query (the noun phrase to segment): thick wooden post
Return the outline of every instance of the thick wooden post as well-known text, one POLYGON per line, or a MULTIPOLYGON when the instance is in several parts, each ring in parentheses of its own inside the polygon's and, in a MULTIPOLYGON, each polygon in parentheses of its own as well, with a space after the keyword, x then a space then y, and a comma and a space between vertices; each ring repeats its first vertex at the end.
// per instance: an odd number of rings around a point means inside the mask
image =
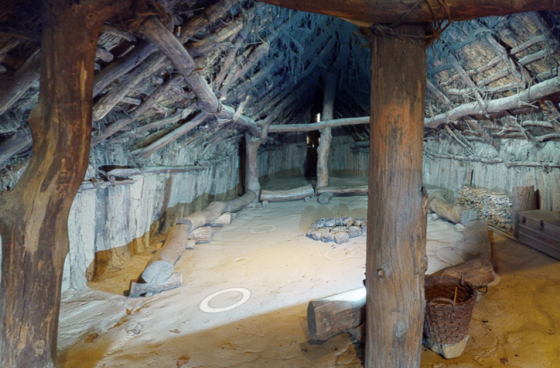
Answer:
POLYGON ((103 22, 115 9, 103 6, 104 1, 74 2, 63 0, 48 0, 43 2, 44 9, 42 53, 40 75, 41 80, 39 101, 29 118, 33 141, 33 152, 27 169, 14 189, 3 194, 0 203, 0 232, 2 247, 0 294, 0 366, 14 368, 48 368, 56 366, 58 321, 63 265, 68 249, 68 237, 67 226, 70 207, 88 166, 91 130, 91 113, 94 60, 99 32, 103 22))
POLYGON ((419 368, 424 307, 424 276, 427 266, 427 259, 425 254, 427 209, 428 201, 422 187, 422 161, 424 106, 426 83, 426 47, 423 39, 412 39, 407 36, 422 36, 426 33, 423 25, 403 25, 394 30, 403 36, 377 35, 370 37, 372 78, 371 83, 371 123, 367 248, 366 267, 367 309, 366 368, 419 368))
POLYGON ((246 150, 246 161, 245 190, 248 191, 250 190, 256 193, 256 197, 258 201, 260 193, 260 188, 258 166, 258 150, 262 142, 261 138, 257 138, 248 133, 245 134, 246 150))
MULTIPOLYGON (((317 167, 317 188, 319 188, 328 186, 329 173, 328 172, 328 160, 331 141, 332 139, 331 128, 325 128, 320 131, 320 142, 317 151, 318 156, 317 167)), ((337 81, 337 75, 334 71, 327 74, 325 84, 321 121, 326 120, 333 120, 334 104, 337 81)))

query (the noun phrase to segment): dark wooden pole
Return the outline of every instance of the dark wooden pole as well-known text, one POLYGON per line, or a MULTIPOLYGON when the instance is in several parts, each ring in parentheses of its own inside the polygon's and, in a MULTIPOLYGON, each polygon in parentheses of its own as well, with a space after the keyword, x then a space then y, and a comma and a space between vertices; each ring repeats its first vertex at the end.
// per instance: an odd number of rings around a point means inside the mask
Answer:
POLYGON ((422 158, 424 119, 424 104, 426 84, 426 46, 423 40, 406 38, 410 36, 422 36, 426 33, 423 25, 405 25, 395 29, 403 37, 397 37, 386 35, 370 37, 372 78, 371 83, 371 123, 367 248, 366 267, 367 311, 366 368, 419 368, 424 307, 424 276, 427 266, 425 251, 426 236, 427 198, 422 189, 422 158))
POLYGON ((35 367, 48 368, 56 366, 58 320, 63 266, 68 249, 68 237, 67 226, 70 207, 88 167, 91 127, 91 115, 94 62, 99 32, 105 19, 117 10, 111 6, 105 6, 109 1, 72 2, 65 0, 44 0, 44 23, 40 74, 41 82, 38 104, 29 117, 33 141, 33 152, 27 169, 14 189, 3 194, 0 203, 0 234, 2 241, 2 253, 0 295, 0 367, 25 368, 35 367))

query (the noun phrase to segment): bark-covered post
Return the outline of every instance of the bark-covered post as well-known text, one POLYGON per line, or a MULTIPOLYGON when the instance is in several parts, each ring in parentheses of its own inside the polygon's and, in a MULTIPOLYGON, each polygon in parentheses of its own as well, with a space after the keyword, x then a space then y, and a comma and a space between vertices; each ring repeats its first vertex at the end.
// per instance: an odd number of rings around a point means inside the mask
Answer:
MULTIPOLYGON (((320 131, 320 142, 317 151, 318 156, 317 167, 317 189, 323 187, 328 186, 329 173, 328 172, 328 160, 331 141, 332 139, 331 128, 325 128, 320 131)), ((333 120, 334 104, 337 81, 337 74, 334 72, 329 72, 326 77, 321 120, 333 120)))
POLYGON ((246 153, 246 162, 245 189, 246 191, 250 190, 256 193, 256 200, 258 201, 260 194, 259 172, 258 169, 258 150, 262 142, 262 141, 259 137, 255 137, 249 133, 245 133, 246 153))
POLYGON ((77 2, 64 0, 45 0, 44 4, 43 36, 40 75, 41 84, 38 103, 29 118, 33 141, 33 152, 27 169, 13 190, 3 193, 0 203, 0 232, 2 247, 0 294, 0 366, 14 368, 48 368, 56 366, 57 338, 63 265, 68 249, 68 234, 67 227, 69 210, 88 166, 91 130, 92 93, 94 62, 99 32, 104 21, 117 10, 106 1, 77 2))
POLYGON ((368 220, 366 267, 367 307, 365 368, 420 368, 421 342, 425 302, 424 293, 424 276, 427 266, 427 259, 425 255, 427 204, 427 196, 422 193, 422 157, 426 79, 426 45, 424 39, 412 38, 426 35, 424 25, 404 25, 394 29, 401 37, 384 34, 370 36, 372 78, 371 83, 370 162, 369 177, 368 220))

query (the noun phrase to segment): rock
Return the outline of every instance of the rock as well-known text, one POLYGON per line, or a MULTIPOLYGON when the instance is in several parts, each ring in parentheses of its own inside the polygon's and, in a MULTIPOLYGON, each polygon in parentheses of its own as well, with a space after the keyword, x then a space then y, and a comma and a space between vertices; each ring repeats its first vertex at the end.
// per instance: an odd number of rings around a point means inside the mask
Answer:
POLYGON ((337 217, 335 220, 335 225, 340 226, 344 225, 344 217, 337 217))
POLYGON ((310 202, 311 198, 312 197, 306 197, 302 200, 305 200, 303 201, 307 203, 310 202))
POLYGON ((316 230, 315 230, 308 232, 308 236, 312 239, 318 241, 318 240, 322 240, 323 234, 325 233, 324 229, 318 229, 316 230))
POLYGON ((194 239, 189 238, 187 241, 185 249, 190 250, 196 249, 195 248, 196 240, 194 239))
POLYGON ((321 240, 324 242, 330 242, 335 240, 335 238, 333 234, 329 232, 325 231, 324 230, 322 236, 321 240))
POLYGON ((269 201, 263 201, 262 203, 262 207, 267 207, 269 203, 269 201))
POLYGON ((317 227, 317 228, 321 228, 325 226, 325 220, 324 218, 320 218, 315 221, 315 223, 317 227))
POLYGON ((356 218, 358 219, 354 219, 353 225, 356 226, 361 226, 364 221, 364 219, 362 218, 356 218))
POLYGON ((435 221, 439 219, 439 216, 435 213, 433 213, 430 215, 432 220, 435 221))
POLYGON ((334 240, 337 244, 341 244, 346 243, 348 242, 350 238, 348 233, 346 232, 339 232, 334 236, 334 240))
POLYGON ((453 359, 459 357, 465 349, 469 336, 467 335, 463 340, 455 344, 450 345, 446 344, 440 345, 436 342, 430 339, 426 339, 426 344, 429 349, 444 357, 446 359, 453 359))
POLYGON ((464 226, 461 224, 456 224, 455 227, 456 231, 459 232, 463 232, 465 230, 465 226, 464 226))
POLYGON ((332 193, 323 193, 318 196, 318 203, 323 204, 328 204, 330 201, 334 196, 332 193))
POLYGON ((237 217, 237 213, 231 213, 231 217, 232 221, 237 217))
POLYGON ((335 234, 339 232, 347 232, 347 228, 344 226, 336 226, 331 229, 331 231, 334 235, 335 234))
POLYGON ((315 222, 311 224, 310 229, 311 230, 319 229, 318 228, 317 223, 315 222))
POLYGON ((466 210, 462 213, 461 218, 461 224, 465 226, 470 222, 473 221, 478 220, 478 217, 475 211, 471 210, 466 210))
POLYGON ((360 227, 356 226, 350 226, 348 229, 348 234, 350 238, 352 238, 360 236, 361 232, 361 231, 360 227))
POLYGON ((335 226, 335 218, 331 217, 325 219, 325 225, 323 226, 327 227, 331 227, 335 226))
POLYGON ((352 226, 353 222, 353 218, 348 216, 343 218, 343 226, 344 224, 347 228, 348 227, 352 226))
POLYGON ((362 236, 366 236, 367 234, 367 223, 363 223, 365 224, 362 224, 361 229, 361 234, 362 236))

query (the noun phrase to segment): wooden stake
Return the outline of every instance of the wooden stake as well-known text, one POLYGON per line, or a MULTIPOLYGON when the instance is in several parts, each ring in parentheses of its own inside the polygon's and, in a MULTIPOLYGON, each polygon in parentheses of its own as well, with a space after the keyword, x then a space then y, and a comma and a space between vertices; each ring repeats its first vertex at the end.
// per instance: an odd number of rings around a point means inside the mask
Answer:
POLYGON ((365 368, 419 368, 424 310, 424 276, 427 265, 425 250, 428 199, 422 187, 422 156, 426 78, 426 47, 423 41, 407 37, 421 37, 425 35, 424 25, 404 25, 395 29, 404 37, 382 36, 372 36, 370 40, 372 77, 371 88, 370 159, 366 272, 367 304, 367 323, 365 368))

